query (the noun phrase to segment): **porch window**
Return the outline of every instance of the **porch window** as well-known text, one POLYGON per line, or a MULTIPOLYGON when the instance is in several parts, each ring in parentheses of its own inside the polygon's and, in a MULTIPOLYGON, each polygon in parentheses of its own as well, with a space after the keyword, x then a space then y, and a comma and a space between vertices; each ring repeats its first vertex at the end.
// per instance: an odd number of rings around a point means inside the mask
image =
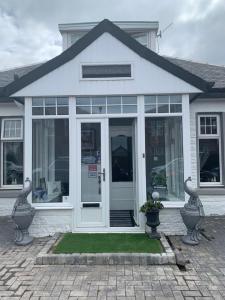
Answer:
POLYGON ((146 186, 147 194, 151 195, 153 191, 159 192, 161 200, 168 201, 177 201, 184 200, 184 192, 183 185, 184 175, 183 156, 182 123, 182 117, 178 116, 176 117, 162 117, 152 118, 146 117, 145 122, 146 159, 146 186))
POLYGON ((181 113, 182 111, 182 95, 148 95, 150 96, 145 96, 145 113, 171 113, 171 114, 176 113, 181 113))
POLYGON ((220 115, 198 115, 198 136, 199 158, 199 176, 200 186, 207 186, 218 185, 222 184, 221 151, 221 140, 220 119, 220 115))
POLYGON ((46 203, 63 202, 63 196, 69 196, 69 123, 68 119, 33 119, 32 148, 32 168, 33 190, 33 202, 38 203, 46 203))
POLYGON ((23 120, 14 118, 15 119, 2 119, 1 134, 1 162, 2 160, 1 167, 1 185, 5 187, 9 186, 10 188, 20 186, 23 184, 23 120))
POLYGON ((94 96, 92 97, 77 97, 76 100, 76 113, 79 114, 126 114, 137 113, 137 97, 135 96, 94 96))
POLYGON ((44 97, 46 98, 41 97, 37 97, 32 99, 32 115, 68 115, 69 113, 69 107, 68 98, 66 97, 44 97))

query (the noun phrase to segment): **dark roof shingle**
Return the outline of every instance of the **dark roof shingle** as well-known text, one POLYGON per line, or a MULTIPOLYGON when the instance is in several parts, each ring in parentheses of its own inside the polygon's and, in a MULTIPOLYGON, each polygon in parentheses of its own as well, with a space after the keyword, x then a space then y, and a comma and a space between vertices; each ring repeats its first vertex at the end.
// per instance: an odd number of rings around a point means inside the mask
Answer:
POLYGON ((39 64, 35 64, 28 66, 19 67, 3 71, 0 71, 0 88, 5 86, 14 81, 14 76, 16 75, 19 77, 21 77, 26 74, 40 66, 43 63, 37 63, 39 64))
POLYGON ((220 66, 190 61, 176 58, 168 57, 164 57, 167 59, 171 62, 196 75, 207 81, 211 82, 215 82, 213 88, 225 88, 225 68, 224 66, 220 66))

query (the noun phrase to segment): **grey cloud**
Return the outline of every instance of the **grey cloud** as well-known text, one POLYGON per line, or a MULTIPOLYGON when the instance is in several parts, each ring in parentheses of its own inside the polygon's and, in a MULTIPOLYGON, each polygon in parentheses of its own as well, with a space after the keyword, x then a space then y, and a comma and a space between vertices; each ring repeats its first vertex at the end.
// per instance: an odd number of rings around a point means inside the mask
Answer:
POLYGON ((173 26, 168 29, 163 35, 163 38, 159 40, 160 48, 160 53, 188 59, 204 61, 211 63, 221 64, 225 64, 225 0, 160 0, 156 1, 152 0, 54 0, 25 0, 21 1, 15 0, 1 0, 0 5, 0 60, 1 62, 0 69, 47 60, 60 53, 61 49, 61 37, 58 31, 58 23, 92 21, 99 21, 105 18, 112 20, 159 20, 161 29, 165 28, 169 23, 173 22, 173 26))

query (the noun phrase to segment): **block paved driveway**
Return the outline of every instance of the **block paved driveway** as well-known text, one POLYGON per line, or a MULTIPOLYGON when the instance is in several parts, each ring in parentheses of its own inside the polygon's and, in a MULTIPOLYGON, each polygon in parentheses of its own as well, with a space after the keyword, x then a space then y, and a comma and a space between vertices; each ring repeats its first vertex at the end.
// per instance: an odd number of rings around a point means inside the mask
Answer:
POLYGON ((210 241, 203 239, 200 245, 196 247, 191 247, 183 246, 179 237, 171 237, 172 242, 178 247, 182 247, 182 251, 186 257, 190 262, 187 267, 187 272, 180 271, 177 266, 38 266, 34 265, 34 258, 49 238, 36 239, 32 246, 22 247, 16 247, 13 243, 13 225, 7 218, 0 218, 0 299, 34 299, 32 300, 65 299, 108 299, 133 299, 137 300, 148 299, 166 300, 175 299, 179 300, 184 299, 190 300, 195 299, 225 299, 225 217, 213 217, 205 219, 205 232, 208 237, 214 236, 214 240, 210 241))

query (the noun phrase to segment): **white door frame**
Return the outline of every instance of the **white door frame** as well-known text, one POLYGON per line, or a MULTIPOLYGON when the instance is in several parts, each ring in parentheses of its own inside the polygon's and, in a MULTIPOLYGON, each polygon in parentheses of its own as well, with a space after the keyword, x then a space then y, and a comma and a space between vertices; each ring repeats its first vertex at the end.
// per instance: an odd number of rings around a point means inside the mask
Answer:
MULTIPOLYGON (((77 180, 76 202, 75 205, 75 217, 76 215, 75 226, 77 228, 89 228, 87 229, 98 227, 104 228, 105 227, 109 227, 109 166, 108 131, 108 118, 80 118, 76 120, 77 127, 76 138, 76 157, 77 165, 76 176, 75 180, 77 180), (101 209, 102 213, 102 218, 101 222, 83 222, 81 219, 81 210, 84 209, 81 203, 81 123, 101 123, 101 172, 103 172, 103 167, 105 170, 105 181, 102 180, 101 187, 101 195, 102 199, 101 200, 99 209, 101 209)), ((88 209, 94 209, 93 207, 88 209)))

